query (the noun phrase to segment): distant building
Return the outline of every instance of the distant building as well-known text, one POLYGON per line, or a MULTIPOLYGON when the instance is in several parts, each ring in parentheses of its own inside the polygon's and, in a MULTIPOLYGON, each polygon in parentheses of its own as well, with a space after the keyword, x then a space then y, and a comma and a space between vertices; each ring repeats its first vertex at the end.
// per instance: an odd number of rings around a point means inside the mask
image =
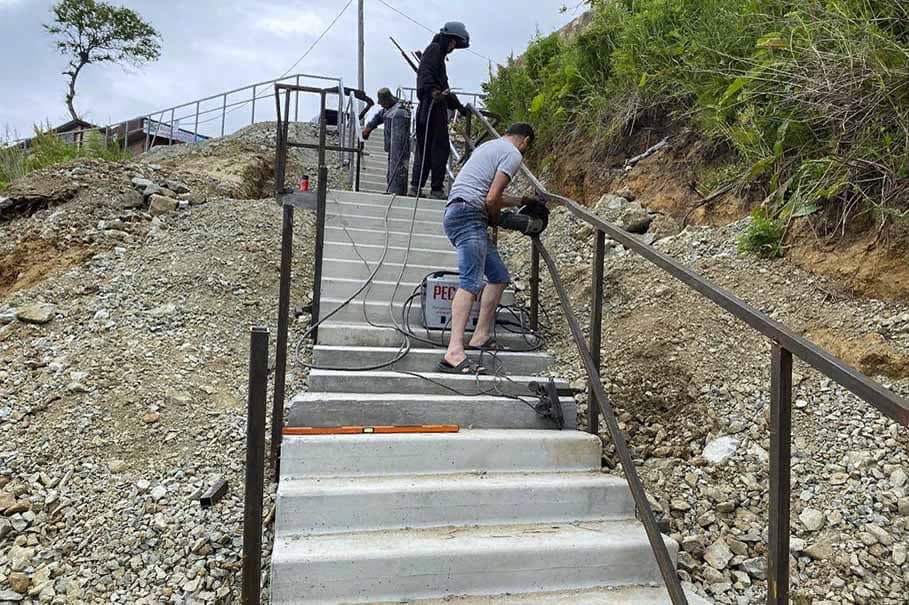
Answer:
MULTIPOLYGON (((71 120, 49 130, 69 144, 80 146, 94 132, 110 144, 124 145, 124 132, 126 137, 126 149, 134 156, 138 156, 146 150, 156 146, 201 142, 211 138, 178 127, 174 128, 167 123, 145 118, 138 118, 114 126, 106 127, 95 125, 81 119, 71 120)), ((15 142, 22 148, 28 149, 34 137, 15 142)))

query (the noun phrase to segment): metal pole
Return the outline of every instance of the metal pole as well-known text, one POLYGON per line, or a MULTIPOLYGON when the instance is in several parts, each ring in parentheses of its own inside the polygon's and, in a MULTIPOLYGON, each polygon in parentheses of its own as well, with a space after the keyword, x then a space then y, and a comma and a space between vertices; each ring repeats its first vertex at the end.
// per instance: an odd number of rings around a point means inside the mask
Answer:
POLYGON ((175 132, 175 114, 174 109, 171 110, 170 129, 170 136, 168 140, 168 145, 172 145, 174 140, 175 132))
MULTIPOLYGON (((325 228, 328 179, 328 169, 326 165, 325 150, 327 126, 325 122, 326 104, 326 92, 321 93, 320 110, 319 157, 319 177, 317 193, 317 205, 316 230, 314 248, 314 273, 311 320, 313 325, 317 324, 320 316, 321 286, 323 263, 324 232, 325 228)), ((318 328, 312 331, 313 344, 318 342, 318 328)))
MULTIPOLYGON (((300 92, 298 89, 295 93, 295 104, 294 121, 299 123, 299 104, 300 92)), ((300 85, 300 76, 298 75, 296 77, 295 84, 298 88, 300 85)))
POLYGON ((282 434, 284 419, 284 409, 286 386, 286 374, 291 282, 294 209, 292 205, 284 205, 283 212, 281 251, 281 262, 279 295, 278 328, 276 347, 274 393, 272 420, 271 449, 271 467, 277 483, 279 477, 282 434))
POLYGON ((150 143, 151 119, 150 115, 142 119, 146 137, 145 138, 145 146, 144 151, 148 151, 150 147, 150 143))
MULTIPOLYGON (((591 355, 594 365, 599 369, 601 365, 602 328, 603 306, 603 289, 605 246, 605 233, 597 229, 596 235, 592 275, 593 284, 590 323, 590 347, 591 355)), ((588 401, 588 432, 595 435, 599 433, 599 421, 601 402, 597 399, 593 385, 590 385, 588 401)))
POLYGON ((775 341, 772 346, 770 409, 770 484, 769 509, 768 590, 767 604, 772 605, 784 605, 789 603, 789 551, 791 484, 791 412, 792 390, 792 354, 775 341))
POLYGON ((252 105, 251 120, 251 124, 255 124, 255 119, 256 97, 256 87, 255 84, 252 88, 252 105))
POLYGON ((365 50, 364 29, 365 17, 364 0, 359 0, 358 4, 358 89, 365 92, 365 50))
POLYGON ((269 334, 267 328, 257 327, 251 332, 247 433, 246 470, 243 551, 242 589, 241 599, 244 605, 259 605, 260 601, 264 475, 265 406, 266 402, 268 362, 268 344, 269 334))
POLYGON ((536 246, 532 242, 531 259, 530 294, 530 329, 535 331, 539 329, 539 267, 540 259, 539 252, 536 246))
POLYGON ((221 137, 223 137, 225 133, 226 112, 227 98, 227 94, 225 93, 222 100, 222 114, 221 133, 221 137))
POLYGON ((195 121, 193 133, 193 142, 196 143, 198 142, 198 133, 199 119, 200 103, 198 100, 196 103, 195 117, 195 121))

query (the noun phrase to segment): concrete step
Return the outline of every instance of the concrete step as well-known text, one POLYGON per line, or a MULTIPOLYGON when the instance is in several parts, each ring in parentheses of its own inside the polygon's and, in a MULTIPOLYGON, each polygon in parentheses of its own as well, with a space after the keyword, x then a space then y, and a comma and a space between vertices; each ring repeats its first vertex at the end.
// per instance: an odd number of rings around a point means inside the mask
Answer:
MULTIPOLYGON (((486 396, 468 398, 446 395, 337 393, 321 393, 307 392, 292 400, 289 412, 288 426, 319 427, 358 426, 403 426, 433 424, 455 424, 466 429, 517 429, 550 430, 558 428, 552 420, 538 415, 525 402, 536 403, 532 398, 525 398, 526 402, 507 398, 486 396)), ((565 430, 577 429, 577 405, 573 397, 563 397, 561 401, 566 421, 565 430)))
MULTIPOLYGON (((421 283, 426 276, 439 271, 457 271, 456 266, 444 263, 432 264, 425 264, 408 263, 406 266, 400 263, 384 262, 375 275, 375 280, 396 282, 399 278, 403 281, 421 283)), ((326 257, 323 261, 323 276, 329 278, 359 279, 364 280, 370 277, 375 270, 376 262, 368 267, 360 260, 337 259, 326 257)))
MULTIPOLYGON (((408 605, 564 605, 568 604, 577 605, 671 605, 671 600, 665 587, 625 586, 615 586, 585 590, 472 597, 460 597, 437 599, 423 599, 408 601, 408 605)), ((710 601, 698 595, 691 584, 683 585, 689 605, 711 605, 710 601)), ((373 604, 375 605, 399 605, 399 601, 373 604)))
POLYGON ((458 433, 434 434, 385 434, 284 437, 281 463, 282 481, 286 478, 344 477, 457 474, 492 472, 514 473, 599 471, 601 464, 601 443, 598 437, 577 431, 529 430, 462 430, 458 433))
POLYGON ((387 220, 387 226, 384 218, 372 216, 348 215, 341 216, 329 214, 326 218, 326 226, 339 227, 343 225, 349 228, 368 229, 380 231, 384 234, 386 230, 393 232, 410 232, 412 228, 414 233, 422 235, 430 234, 437 235, 444 235, 441 214, 438 219, 420 220, 412 220, 408 218, 391 218, 387 220))
MULTIPOLYGON (((431 529, 275 539, 271 585, 273 603, 364 603, 378 601, 445 597, 451 595, 475 595, 588 588, 605 585, 643 585, 660 581, 660 575, 642 527, 637 523, 624 520, 570 524, 521 525, 431 529)), ((677 553, 677 545, 667 538, 672 553, 677 553)))
POLYGON ((384 172, 378 173, 380 172, 371 173, 373 172, 362 172, 360 181, 361 187, 368 187, 371 189, 375 189, 383 192, 388 190, 388 186, 384 172))
POLYGON ((618 477, 596 472, 588 473, 457 475, 396 477, 353 480, 349 478, 282 481, 277 492, 277 536, 301 536, 455 526, 549 524, 634 519, 635 505, 627 484, 618 477))
MULTIPOLYGON (((328 198, 331 201, 351 203, 360 203, 384 205, 388 203, 389 195, 385 195, 383 186, 381 193, 374 193, 334 190, 330 190, 328 198)), ((424 196, 419 198, 419 208, 438 208, 443 210, 448 200, 438 200, 424 196)), ((396 196, 395 205, 402 204, 413 204, 417 199, 407 196, 396 196)), ((424 189, 427 194, 429 189, 424 189)), ((412 205, 403 207, 412 207, 412 205)))
MULTIPOLYGON (((323 297, 320 306, 320 317, 325 317, 331 312, 332 321, 383 325, 389 327, 393 327, 396 320, 401 327, 405 325, 403 301, 396 301, 389 309, 389 301, 380 299, 373 293, 363 293, 346 305, 340 307, 347 299, 323 297)), ((423 318, 419 296, 410 304, 406 324, 413 332, 417 334, 424 329, 423 318)), ((500 309, 497 315, 497 322, 501 327, 501 331, 507 329, 518 332, 520 319, 512 310, 500 309)))
MULTIPOLYGON (((318 344, 341 346, 392 347, 398 347, 402 341, 402 335, 392 328, 375 328, 367 324, 347 322, 334 322, 330 320, 320 326, 318 332, 318 344)), ((532 338, 526 338, 522 335, 508 333, 497 335, 497 340, 502 348, 514 351, 526 351, 534 348, 538 341, 532 338)), ((441 344, 447 344, 450 334, 442 331, 424 331, 420 331, 420 337, 441 344)))
MULTIPOLYGON (((311 370, 309 377, 309 387, 312 392, 377 393, 393 394, 398 393, 475 396, 479 395, 502 396, 530 396, 534 393, 528 388, 531 383, 544 381, 539 376, 505 375, 455 375, 436 372, 422 372, 417 375, 391 371, 359 372, 320 370, 311 370)), ((556 379, 557 388, 568 388, 568 382, 562 379, 556 379)), ((483 361, 484 365, 494 365, 493 359, 488 355, 483 361)), ((493 367, 486 370, 492 373, 493 367)))
POLYGON ((340 243, 349 245, 353 240, 360 244, 385 245, 386 239, 390 246, 405 247, 409 245, 414 248, 448 251, 453 251, 453 247, 446 236, 439 234, 426 234, 415 232, 411 235, 408 222, 408 231, 392 230, 386 233, 384 227, 380 229, 344 228, 327 224, 325 232, 326 243, 340 243))
MULTIPOLYGON (((361 203, 339 202, 329 199, 327 203, 327 216, 372 216, 383 219, 387 210, 389 218, 410 221, 414 214, 414 207, 413 198, 401 197, 394 197, 390 196, 384 196, 384 203, 361 203)), ((416 212, 416 220, 421 221, 429 221, 434 222, 441 221, 444 213, 444 208, 437 204, 430 205, 431 204, 421 202, 416 212)))
POLYGON ((363 244, 359 242, 353 243, 349 241, 345 243, 337 242, 327 242, 324 248, 325 256, 331 258, 347 260, 365 260, 371 263, 376 263, 384 258, 384 262, 395 263, 403 263, 406 257, 408 263, 424 265, 444 264, 446 266, 457 266, 457 256, 455 250, 448 248, 440 250, 411 247, 409 251, 405 246, 388 246, 388 250, 385 254, 386 246, 383 244, 363 244))
MULTIPOLYGON (((353 347, 318 345, 313 348, 313 360, 315 365, 329 367, 364 367, 384 361, 394 359, 399 349, 388 347, 353 347)), ((553 357, 545 352, 530 352, 524 353, 496 352, 494 361, 489 353, 482 355, 478 352, 470 351, 469 356, 475 360, 498 364, 507 375, 536 375, 545 372, 553 363, 553 357)), ((388 369, 394 371, 424 372, 434 370, 444 351, 440 348, 428 348, 418 347, 410 350, 406 357, 388 369)))

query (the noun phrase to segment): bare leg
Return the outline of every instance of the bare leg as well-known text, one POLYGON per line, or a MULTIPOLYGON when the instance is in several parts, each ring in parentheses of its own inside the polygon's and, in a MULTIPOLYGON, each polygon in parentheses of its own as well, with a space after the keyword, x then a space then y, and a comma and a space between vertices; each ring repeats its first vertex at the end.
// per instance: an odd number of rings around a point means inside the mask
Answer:
POLYGON ((476 298, 473 294, 466 290, 458 289, 452 303, 452 311, 451 334, 450 342, 444 359, 453 366, 457 366, 466 359, 465 346, 464 341, 466 328, 472 306, 476 298))
POLYGON ((507 284, 488 284, 484 289, 481 300, 481 304, 477 327, 470 342, 470 346, 480 346, 486 343, 488 339, 493 332, 496 315, 496 310, 500 303, 507 284))

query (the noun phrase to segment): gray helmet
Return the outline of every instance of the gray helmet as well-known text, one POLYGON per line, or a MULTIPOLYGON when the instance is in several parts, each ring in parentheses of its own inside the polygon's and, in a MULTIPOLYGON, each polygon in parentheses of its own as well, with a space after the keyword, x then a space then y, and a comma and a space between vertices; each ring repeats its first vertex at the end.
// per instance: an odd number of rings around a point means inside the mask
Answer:
POLYGON ((463 22, 452 21, 445 24, 440 31, 441 34, 455 38, 457 43, 456 49, 465 49, 470 47, 470 36, 463 22))

